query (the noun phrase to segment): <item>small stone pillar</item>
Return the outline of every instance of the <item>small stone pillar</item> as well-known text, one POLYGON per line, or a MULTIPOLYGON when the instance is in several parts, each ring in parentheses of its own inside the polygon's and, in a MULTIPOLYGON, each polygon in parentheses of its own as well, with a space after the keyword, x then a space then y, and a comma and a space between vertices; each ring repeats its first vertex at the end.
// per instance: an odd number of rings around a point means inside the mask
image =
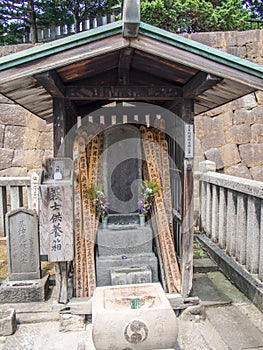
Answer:
POLYGON ((206 160, 199 163, 199 170, 201 173, 205 173, 209 171, 211 171, 215 172, 216 170, 216 163, 212 161, 206 160))

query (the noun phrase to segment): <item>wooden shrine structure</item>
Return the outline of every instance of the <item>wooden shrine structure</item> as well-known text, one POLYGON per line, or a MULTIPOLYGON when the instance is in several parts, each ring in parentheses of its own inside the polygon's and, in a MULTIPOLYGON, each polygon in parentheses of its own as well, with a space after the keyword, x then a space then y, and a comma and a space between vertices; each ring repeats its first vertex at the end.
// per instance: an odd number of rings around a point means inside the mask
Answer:
MULTIPOLYGON (((156 202, 157 219, 155 223, 159 238, 156 242, 157 254, 164 273, 164 280, 169 292, 180 292, 186 297, 192 289, 193 259, 192 245, 193 241, 193 140, 194 115, 204 112, 257 90, 263 90, 263 67, 141 22, 140 21, 140 4, 138 0, 124 2, 123 19, 117 22, 77 34, 4 57, 0 58, 0 93, 46 121, 54 123, 54 157, 70 157, 74 163, 74 169, 78 174, 74 181, 74 202, 71 209, 74 214, 75 259, 78 253, 83 259, 76 262, 73 274, 81 271, 81 285, 87 285, 86 295, 92 295, 96 283, 94 257, 96 226, 95 214, 89 202, 85 200, 84 193, 91 183, 95 184, 99 182, 100 172, 95 170, 102 147, 103 132, 107 129, 128 124, 135 126, 140 130, 145 157, 149 162, 146 172, 148 177, 158 183, 162 184, 154 165, 162 158, 162 168, 169 187, 163 185, 163 192, 156 202), (155 154, 151 148, 153 143, 160 143, 161 154, 155 154), (82 260, 87 260, 88 271, 80 266, 82 260), (169 212, 165 212, 163 197, 168 204, 169 212), (79 211, 81 200, 83 210, 79 211)), ((65 256, 62 261, 56 261, 57 287, 59 291, 58 301, 67 303, 67 279, 70 260, 65 256)))

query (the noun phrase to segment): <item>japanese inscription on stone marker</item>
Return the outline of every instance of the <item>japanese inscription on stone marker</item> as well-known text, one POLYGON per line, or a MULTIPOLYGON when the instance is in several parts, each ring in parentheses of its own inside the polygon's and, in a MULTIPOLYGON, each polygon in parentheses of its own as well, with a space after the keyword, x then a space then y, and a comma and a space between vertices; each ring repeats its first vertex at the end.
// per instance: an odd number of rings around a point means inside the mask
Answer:
POLYGON ((40 278, 39 246, 38 239, 38 227, 36 214, 31 210, 24 208, 19 208, 7 214, 7 222, 8 234, 7 238, 9 267, 9 280, 19 280, 40 278))

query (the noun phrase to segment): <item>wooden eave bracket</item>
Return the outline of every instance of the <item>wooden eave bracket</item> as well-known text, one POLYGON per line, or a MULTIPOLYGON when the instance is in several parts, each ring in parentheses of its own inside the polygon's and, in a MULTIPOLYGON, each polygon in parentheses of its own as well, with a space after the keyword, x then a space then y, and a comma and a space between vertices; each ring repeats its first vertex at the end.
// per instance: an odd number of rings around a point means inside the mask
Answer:
POLYGON ((217 84, 223 80, 222 78, 201 71, 195 75, 188 83, 184 85, 183 90, 183 97, 186 98, 194 98, 199 95, 200 95, 217 84))
POLYGON ((45 72, 42 73, 36 74, 35 73, 34 77, 47 91, 52 97, 64 98, 65 94, 65 89, 64 85, 58 74, 53 70, 45 72))
MULTIPOLYGON (((65 99, 66 90, 65 86, 63 82, 55 70, 45 72, 34 75, 34 77, 37 81, 40 85, 41 84, 52 97, 53 99, 53 104, 56 99, 65 99)), ((67 105, 67 109, 70 110, 73 115, 77 115, 77 111, 74 102, 69 100, 65 102, 67 105)))
POLYGON ((132 38, 137 37, 138 35, 139 28, 140 24, 140 0, 124 0, 123 9, 123 37, 132 38))

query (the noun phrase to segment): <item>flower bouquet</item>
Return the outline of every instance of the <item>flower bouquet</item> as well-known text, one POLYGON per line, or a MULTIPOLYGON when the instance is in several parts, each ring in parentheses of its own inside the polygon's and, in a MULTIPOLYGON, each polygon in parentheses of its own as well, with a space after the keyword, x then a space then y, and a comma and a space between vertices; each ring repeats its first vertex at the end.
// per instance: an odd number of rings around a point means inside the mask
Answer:
POLYGON ((154 201, 154 197, 157 192, 158 192, 159 188, 159 186, 154 182, 153 181, 145 180, 142 184, 142 199, 139 200, 138 205, 139 214, 146 216, 150 211, 154 201))
POLYGON ((96 211, 98 215, 99 216, 103 219, 107 216, 108 212, 108 204, 107 199, 104 193, 101 189, 93 187, 92 187, 87 190, 88 197, 92 200, 92 204, 96 207, 96 211))

